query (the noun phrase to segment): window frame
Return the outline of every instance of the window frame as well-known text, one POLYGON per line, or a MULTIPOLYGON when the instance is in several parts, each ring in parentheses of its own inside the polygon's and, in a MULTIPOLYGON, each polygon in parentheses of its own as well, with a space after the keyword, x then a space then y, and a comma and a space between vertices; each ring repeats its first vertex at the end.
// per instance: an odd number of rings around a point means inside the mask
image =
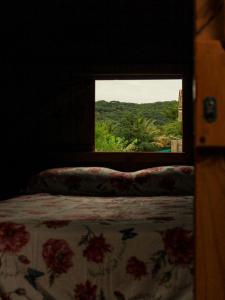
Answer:
POLYGON ((112 168, 124 171, 132 171, 145 168, 163 165, 194 165, 194 156, 193 111, 192 89, 193 79, 193 63, 189 61, 181 64, 161 64, 141 65, 119 64, 92 65, 84 66, 71 76, 74 79, 78 78, 82 81, 88 81, 88 91, 85 95, 83 101, 88 103, 88 112, 89 118, 88 125, 88 143, 80 146, 74 145, 74 149, 64 152, 61 162, 65 166, 73 164, 75 166, 99 166, 112 168), (183 121, 183 152, 179 153, 141 152, 95 152, 95 80, 130 79, 154 79, 182 79, 183 91, 183 109, 182 113, 183 121))
MULTIPOLYGON (((134 80, 141 79, 139 80, 156 79, 182 79, 183 102, 182 119, 182 123, 183 135, 182 139, 183 143, 183 152, 177 153, 143 152, 95 152, 95 116, 93 116, 94 130, 92 130, 93 138, 93 153, 86 153, 86 158, 93 163, 98 162, 104 164, 118 165, 125 169, 128 168, 131 161, 135 169, 142 166, 148 165, 152 166, 156 165, 181 164, 193 164, 193 144, 192 121, 193 117, 192 108, 192 101, 188 101, 188 99, 192 99, 191 90, 192 85, 190 79, 191 77, 184 72, 177 72, 175 73, 163 74, 165 73, 151 74, 97 74, 93 76, 94 84, 94 99, 95 97, 95 80, 134 80)), ((94 100, 94 115, 95 113, 95 98, 94 100)))

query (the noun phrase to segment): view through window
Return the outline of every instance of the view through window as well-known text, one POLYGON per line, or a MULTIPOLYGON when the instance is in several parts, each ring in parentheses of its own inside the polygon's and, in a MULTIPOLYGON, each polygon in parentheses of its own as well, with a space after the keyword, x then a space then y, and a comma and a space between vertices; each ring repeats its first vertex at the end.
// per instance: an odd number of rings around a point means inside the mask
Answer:
POLYGON ((182 152, 182 79, 165 79, 155 80, 95 80, 95 151, 108 152, 182 152))

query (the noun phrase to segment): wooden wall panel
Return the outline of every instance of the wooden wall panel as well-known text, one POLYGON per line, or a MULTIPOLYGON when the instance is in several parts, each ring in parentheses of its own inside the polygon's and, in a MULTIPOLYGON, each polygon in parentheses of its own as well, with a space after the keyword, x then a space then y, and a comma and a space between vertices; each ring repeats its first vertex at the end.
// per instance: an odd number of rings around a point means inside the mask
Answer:
POLYGON ((43 102, 41 107, 39 117, 38 115, 38 111, 36 111, 36 118, 39 118, 39 125, 37 134, 41 135, 39 139, 40 145, 46 146, 46 149, 57 151, 92 151, 94 143, 93 127, 94 119, 94 101, 93 97, 94 93, 94 81, 86 78, 71 80, 64 89, 63 93, 59 93, 43 102))
MULTIPOLYGON (((49 166, 57 161, 64 163, 61 159, 65 152, 73 153, 93 150, 93 107, 94 103, 89 96, 94 94, 87 91, 92 88, 85 79, 89 78, 94 74, 113 74, 117 73, 132 74, 142 74, 157 73, 164 69, 166 74, 171 74, 171 69, 188 70, 188 75, 192 61, 192 14, 193 6, 191 0, 147 0, 139 1, 120 0, 94 1, 85 0, 71 1, 57 0, 53 5, 45 1, 44 5, 38 1, 30 1, 29 5, 18 3, 12 6, 9 1, 4 4, 4 15, 1 19, 2 25, 1 39, 3 64, 1 65, 2 87, 0 91, 2 99, 0 125, 1 148, 4 152, 0 160, 5 179, 0 188, 0 194, 18 190, 22 183, 31 173, 49 166), (55 160, 51 154, 52 150, 58 153, 55 160), (78 81, 81 77, 84 81, 78 81)), ((84 164, 89 162, 85 158, 80 160, 84 164)), ((102 164, 106 165, 106 159, 102 159, 102 164)), ((130 163, 124 162, 124 168, 130 163)), ((66 161, 71 162, 69 155, 66 161)), ((188 122, 192 119, 187 115, 188 122)), ((116 163, 121 166, 120 160, 116 163)), ((143 163, 146 167, 149 163, 143 163)))
POLYGON ((11 66, 10 75, 7 82, 8 88, 4 87, 6 93, 2 98, 4 102, 1 109, 0 130, 2 144, 7 148, 14 148, 18 151, 23 149, 33 151, 40 149, 52 150, 77 151, 91 151, 94 143, 91 130, 94 117, 94 83, 87 75, 84 79, 78 76, 72 79, 72 70, 66 66, 58 64, 54 65, 44 63, 39 65, 35 64, 17 65, 11 66))

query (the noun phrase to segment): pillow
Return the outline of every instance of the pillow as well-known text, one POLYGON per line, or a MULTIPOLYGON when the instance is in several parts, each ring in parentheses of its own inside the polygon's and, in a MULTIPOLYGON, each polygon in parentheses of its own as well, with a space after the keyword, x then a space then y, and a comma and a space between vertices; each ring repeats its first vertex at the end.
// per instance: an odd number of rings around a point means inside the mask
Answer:
POLYGON ((193 174, 194 168, 190 166, 166 166, 162 167, 150 168, 134 172, 123 172, 101 167, 89 167, 59 168, 46 170, 34 176, 28 186, 27 193, 45 193, 69 195, 81 195, 104 196, 150 196, 173 195, 193 195, 194 189, 194 181, 193 174))
POLYGON ((194 195, 194 167, 190 166, 165 166, 163 167, 159 167, 146 169, 134 172, 134 187, 138 190, 140 194, 145 195, 155 196, 168 195, 194 195))
POLYGON ((99 167, 77 167, 75 168, 66 168, 50 169, 42 172, 34 176, 30 183, 28 187, 28 192, 33 193, 41 192, 45 192, 53 194, 76 195, 97 195, 107 196, 116 195, 125 190, 128 192, 130 186, 133 182, 133 178, 132 173, 121 172, 107 168, 99 167))

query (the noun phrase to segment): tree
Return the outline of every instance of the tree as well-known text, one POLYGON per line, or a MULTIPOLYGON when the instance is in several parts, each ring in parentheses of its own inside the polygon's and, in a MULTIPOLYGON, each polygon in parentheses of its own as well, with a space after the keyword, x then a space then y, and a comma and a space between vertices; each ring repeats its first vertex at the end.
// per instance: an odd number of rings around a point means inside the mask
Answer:
POLYGON ((154 123, 152 120, 149 120, 139 116, 134 117, 134 115, 130 113, 128 113, 124 115, 124 116, 115 128, 115 132, 117 136, 123 137, 130 143, 134 144, 135 143, 137 150, 138 151, 156 151, 158 147, 155 143, 155 138, 160 134, 160 130, 159 129, 154 123))
POLYGON ((124 139, 126 138, 116 136, 112 134, 113 126, 111 123, 103 122, 98 122, 96 123, 95 132, 95 150, 98 151, 104 151, 109 152, 107 151, 117 152, 132 151, 136 151, 135 144, 129 143, 129 142, 124 139))
POLYGON ((177 121, 178 103, 177 101, 169 101, 150 103, 146 103, 140 104, 115 101, 108 102, 104 101, 96 101, 96 151, 157 151, 166 148, 170 148, 171 139, 182 139, 182 124, 177 121))
POLYGON ((178 121, 175 121, 168 123, 163 126, 162 129, 163 134, 167 136, 167 137, 180 139, 181 137, 182 139, 182 123, 178 121))

